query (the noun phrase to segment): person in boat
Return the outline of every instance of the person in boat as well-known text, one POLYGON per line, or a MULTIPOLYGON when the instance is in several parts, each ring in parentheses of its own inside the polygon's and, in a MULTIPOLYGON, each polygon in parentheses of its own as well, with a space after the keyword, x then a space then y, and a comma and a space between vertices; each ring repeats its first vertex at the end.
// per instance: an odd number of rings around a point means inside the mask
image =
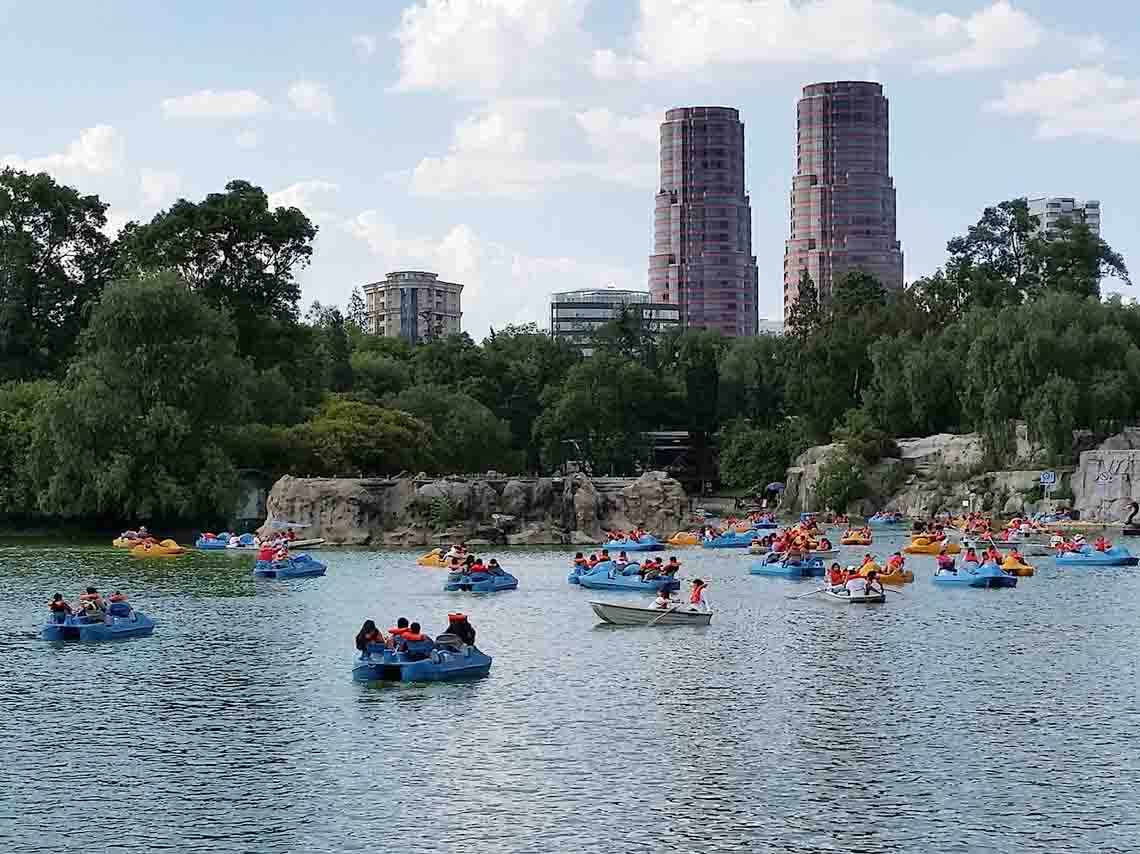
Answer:
POLYGON ((289 561, 290 557, 289 549, 286 542, 282 541, 277 547, 273 554, 273 563, 284 563, 289 561))
POLYGON ((937 574, 956 574, 955 563, 953 557, 948 552, 945 546, 940 549, 937 558, 937 574))
POLYGON ((449 572, 462 572, 464 568, 458 557, 451 557, 448 562, 448 568, 449 572))
POLYGON ((828 571, 827 579, 830 586, 834 588, 844 586, 846 580, 846 576, 841 566, 838 562, 833 562, 828 571))
POLYGON ((408 618, 403 617, 399 617, 394 628, 389 629, 389 634, 393 641, 402 637, 410 631, 408 618))
POLYGON ((616 564, 618 568, 623 568, 630 563, 629 559, 625 550, 620 551, 617 559, 616 564))
POLYGON ((573 566, 583 570, 590 568, 589 563, 582 552, 577 552, 573 560, 573 566))
POLYGON ((817 544, 817 551, 830 551, 833 547, 830 541, 827 537, 821 537, 817 544))
POLYGON ((885 592, 877 571, 873 570, 869 572, 864 581, 864 590, 865 594, 884 594, 885 592))
POLYGON ((108 600, 110 605, 109 612, 121 616, 129 614, 131 609, 128 603, 128 597, 117 590, 113 591, 108 600))
POLYGON ((964 558, 964 562, 980 563, 974 547, 968 547, 965 554, 964 558))
POLYGON ((650 558, 646 558, 643 562, 637 573, 642 581, 648 581, 659 577, 662 573, 663 566, 659 559, 650 558))
POLYGON ((657 595, 652 606, 656 609, 665 610, 673 606, 677 603, 671 598, 671 594, 663 588, 658 590, 657 595))
POLYGON ((285 539, 291 542, 297 539, 297 535, 291 527, 286 530, 285 539))
POLYGON ((88 617, 103 617, 107 610, 106 602, 94 586, 88 586, 85 591, 79 598, 81 607, 88 617))
POLYGON ((435 646, 433 639, 421 631, 421 625, 417 622, 412 622, 407 631, 402 635, 397 643, 397 649, 406 655, 408 659, 413 661, 427 658, 435 646))
MULTIPOLYGON (((900 551, 896 551, 887 561, 886 568, 887 573, 893 575, 902 573, 905 565, 905 559, 900 551)), ((872 569, 867 571, 867 576, 870 577, 871 573, 876 571, 872 569)))
POLYGON ((873 571, 879 572, 880 568, 871 553, 865 553, 862 563, 856 572, 861 578, 873 571))
POLYGON ((52 599, 49 603, 49 608, 51 612, 52 621, 56 623, 62 623, 66 621, 66 617, 72 614, 73 610, 63 597, 62 593, 57 592, 53 595, 52 599))
POLYGON ((681 563, 676 556, 670 556, 668 562, 663 566, 662 571, 665 575, 672 577, 678 572, 681 567, 681 563))
POLYGON ((447 636, 455 637, 461 644, 475 646, 476 631, 464 613, 448 613, 448 625, 444 632, 437 637, 437 643, 446 643, 447 636))
POLYGON ((496 559, 491 558, 484 571, 490 575, 501 576, 506 574, 496 559))
POLYGON ((387 645, 387 640, 383 634, 378 628, 373 620, 367 618, 355 638, 355 645, 358 651, 362 652, 367 652, 371 644, 387 645))
POLYGON ((866 579, 861 575, 857 569, 849 566, 844 587, 848 595, 865 593, 866 588, 866 579))
POLYGON ((265 540, 260 545, 258 553, 257 560, 263 562, 273 562, 275 549, 271 540, 265 540))
POLYGON ((590 569, 592 569, 600 562, 598 558, 597 554, 592 553, 589 558, 587 564, 590 569))
POLYGON ((1094 546, 1095 550, 1099 552, 1106 552, 1111 547, 1110 544, 1102 534, 1095 539, 1094 546))
POLYGON ((599 558, 599 562, 611 562, 612 559, 607 548, 602 548, 599 558))
POLYGON ((462 560, 465 556, 457 544, 452 544, 449 548, 444 556, 448 559, 452 559, 453 558, 462 560))
POLYGON ((690 609, 702 612, 706 612, 710 610, 711 606, 705 595, 707 585, 701 578, 696 578, 691 581, 692 586, 692 590, 689 603, 690 609))
POLYGON ((984 556, 986 562, 1000 563, 1002 559, 1000 551, 995 547, 997 546, 991 544, 986 550, 984 556))

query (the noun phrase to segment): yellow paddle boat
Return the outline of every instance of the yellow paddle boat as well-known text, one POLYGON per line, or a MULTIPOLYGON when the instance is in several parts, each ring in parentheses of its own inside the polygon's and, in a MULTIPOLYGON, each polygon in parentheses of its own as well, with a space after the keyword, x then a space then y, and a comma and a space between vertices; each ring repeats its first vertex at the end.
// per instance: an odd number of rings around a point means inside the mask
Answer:
POLYGON ((447 562, 443 555, 443 549, 436 548, 428 553, 420 557, 416 561, 417 565, 428 567, 443 568, 447 567, 447 562))
POLYGON ((186 553, 187 549, 170 538, 157 543, 139 544, 131 548, 130 553, 132 557, 139 558, 172 557, 186 553))
POLYGON ((866 537, 856 534, 849 535, 844 535, 839 541, 841 545, 849 545, 868 546, 872 544, 872 537, 866 537))
POLYGON ((884 584, 893 584, 898 585, 912 583, 915 577, 913 571, 905 569, 899 572, 889 574, 885 573, 879 573, 878 580, 884 584))
POLYGON ((1001 569, 1008 574, 1021 577, 1030 577, 1034 575, 1035 571, 1034 567, 1016 559, 1011 555, 1005 558, 1001 565, 1001 569))
POLYGON ((671 536, 667 541, 670 545, 679 546, 696 546, 701 544, 701 539, 700 534, 693 532, 678 531, 671 536))
POLYGON ((941 541, 925 536, 920 536, 912 539, 911 543, 902 550, 908 554, 938 555, 944 546, 948 554, 955 555, 960 553, 961 549, 958 544, 941 541))
POLYGON ((112 542, 113 547, 118 548, 134 548, 135 546, 142 545, 142 541, 138 539, 129 539, 121 537, 117 537, 112 542))

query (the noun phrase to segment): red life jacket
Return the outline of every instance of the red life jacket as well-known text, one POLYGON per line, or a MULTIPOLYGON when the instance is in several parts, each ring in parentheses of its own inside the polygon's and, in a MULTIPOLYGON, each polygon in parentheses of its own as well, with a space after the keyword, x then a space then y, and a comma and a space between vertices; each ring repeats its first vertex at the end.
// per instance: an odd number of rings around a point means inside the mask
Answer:
POLYGON ((121 593, 111 594, 109 601, 112 603, 123 602, 127 602, 127 597, 121 593))
POLYGON ((401 638, 406 637, 410 633, 410 629, 406 628, 391 628, 388 633, 394 637, 401 638))
POLYGON ((58 611, 62 612, 68 610, 69 608, 68 604, 63 600, 56 601, 54 600, 49 603, 49 608, 53 611, 58 611))
POLYGON ((414 642, 428 640, 427 636, 422 634, 414 634, 409 631, 411 630, 405 630, 405 633, 400 636, 407 642, 414 642))
POLYGON ((701 601, 704 588, 704 584, 693 589, 690 599, 690 604, 699 604, 701 601))

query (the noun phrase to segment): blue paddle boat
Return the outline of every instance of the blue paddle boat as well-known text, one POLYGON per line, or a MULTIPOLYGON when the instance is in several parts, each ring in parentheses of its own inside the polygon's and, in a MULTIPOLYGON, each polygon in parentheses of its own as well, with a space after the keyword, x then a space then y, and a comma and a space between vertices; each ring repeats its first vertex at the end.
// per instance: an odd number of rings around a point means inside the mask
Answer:
POLYGON ((789 562, 783 560, 781 554, 768 554, 764 560, 755 561, 750 568, 750 574, 765 576, 790 578, 813 577, 822 577, 827 573, 823 560, 816 557, 789 562))
POLYGON ((1017 583, 1017 577, 1004 573, 996 563, 991 561, 978 566, 972 562, 966 562, 954 573, 936 572, 932 579, 936 586, 947 587, 969 587, 980 588, 1015 587, 1017 583))
POLYGON ((680 589, 680 582, 672 576, 664 575, 644 581, 638 576, 639 564, 632 563, 620 568, 612 561, 598 563, 592 570, 578 574, 578 584, 588 589, 633 590, 654 593, 660 590, 674 591, 680 589))
POLYGON ((774 520, 763 520, 753 523, 751 527, 754 530, 773 530, 778 529, 779 523, 774 520))
POLYGON ((316 577, 326 575, 327 565, 312 558, 306 554, 300 554, 295 556, 291 556, 288 561, 257 561, 253 572, 255 577, 264 578, 275 578, 280 580, 307 577, 316 577))
POLYGON ((602 546, 609 550, 632 552, 659 551, 665 550, 665 544, 649 533, 637 540, 632 540, 627 537, 619 540, 611 539, 602 546))
POLYGON ((234 550, 258 550, 259 547, 253 534, 247 533, 241 535, 238 539, 237 544, 227 544, 227 549, 234 550))
POLYGON ((93 618, 79 614, 68 615, 60 614, 44 625, 41 633, 44 640, 97 642, 148 636, 152 634, 156 624, 154 619, 132 608, 125 602, 110 603, 105 619, 93 618))
POLYGON ((751 546, 752 542, 757 537, 751 532, 745 533, 741 533, 734 531, 730 531, 718 537, 712 538, 703 538, 701 547, 711 549, 740 548, 747 548, 751 546))
POLYGON ((1134 566, 1140 563, 1140 558, 1133 556, 1126 547, 1114 546, 1102 552, 1085 545, 1078 551, 1059 554, 1056 559, 1057 566, 1079 567, 1084 566, 1134 566))
POLYGON ((884 513, 880 512, 875 514, 866 521, 869 527, 895 527, 903 525, 905 521, 901 514, 893 513, 884 513))
POLYGON ((204 535, 199 537, 195 543, 195 548, 199 550, 224 550, 228 545, 231 534, 224 532, 219 534, 208 537, 204 535))
POLYGON ((422 650, 414 643, 409 643, 407 652, 397 652, 373 643, 356 661, 352 674, 353 681, 385 681, 428 682, 451 681, 484 677, 488 675, 493 659, 473 646, 462 644, 447 645, 426 641, 422 650))
POLYGON ((457 591, 487 593, 513 590, 518 587, 518 581, 516 577, 500 569, 501 574, 486 572, 449 572, 444 588, 445 591, 453 592, 457 591))

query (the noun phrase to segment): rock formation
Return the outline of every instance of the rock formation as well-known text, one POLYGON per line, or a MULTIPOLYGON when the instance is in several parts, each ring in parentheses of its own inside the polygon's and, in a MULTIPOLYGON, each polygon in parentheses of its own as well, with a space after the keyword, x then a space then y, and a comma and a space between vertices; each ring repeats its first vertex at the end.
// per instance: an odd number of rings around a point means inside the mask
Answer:
POLYGON ((636 479, 591 479, 579 473, 567 478, 512 479, 491 475, 486 479, 404 477, 392 478, 348 479, 282 477, 268 494, 266 526, 282 520, 305 524, 304 536, 323 537, 332 543, 351 545, 434 545, 441 541, 522 545, 598 543, 606 529, 628 529, 638 524, 665 537, 691 522, 690 502, 680 484, 662 472, 648 472, 636 479))

